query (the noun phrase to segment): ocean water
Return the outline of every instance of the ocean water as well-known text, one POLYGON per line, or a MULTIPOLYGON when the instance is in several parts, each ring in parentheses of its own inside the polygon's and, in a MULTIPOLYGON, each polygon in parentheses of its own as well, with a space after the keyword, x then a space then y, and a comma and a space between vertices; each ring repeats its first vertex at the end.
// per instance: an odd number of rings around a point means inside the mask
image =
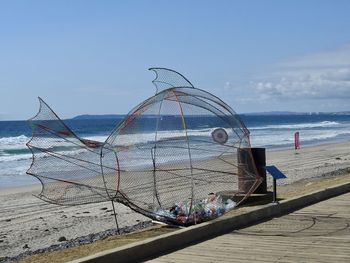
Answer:
MULTIPOLYGON (((252 147, 264 147, 268 148, 287 147, 293 147, 294 141, 294 132, 299 131, 300 135, 301 147, 339 141, 350 140, 350 115, 319 114, 321 115, 311 115, 243 115, 242 118, 250 132, 250 135, 252 147)), ((30 165, 32 156, 25 144, 29 141, 31 135, 31 129, 26 121, 0 121, 0 188, 14 186, 38 183, 36 179, 25 174, 30 165)), ((64 121, 79 137, 103 142, 122 118, 117 119, 69 120, 64 121)), ((127 145, 142 141, 152 140, 155 136, 147 128, 147 122, 152 123, 149 119, 145 124, 145 133, 137 134, 124 135, 123 141, 127 145)), ((191 135, 196 136, 200 136, 209 129, 217 126, 208 118, 208 125, 203 125, 203 117, 200 123, 192 119, 192 126, 189 127, 191 135)), ((172 121, 170 120, 166 130, 162 131, 164 137, 168 132, 171 133, 179 127, 172 127, 172 121)), ((69 154, 81 154, 80 152, 73 149, 69 154)))

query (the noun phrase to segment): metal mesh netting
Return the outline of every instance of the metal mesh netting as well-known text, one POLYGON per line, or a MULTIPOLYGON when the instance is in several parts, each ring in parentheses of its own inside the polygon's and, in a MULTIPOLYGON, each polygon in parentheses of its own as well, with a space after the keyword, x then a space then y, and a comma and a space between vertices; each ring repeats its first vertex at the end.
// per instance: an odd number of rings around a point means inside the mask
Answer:
POLYGON ((31 139, 27 144, 33 154, 33 161, 27 173, 36 177, 42 182, 42 191, 39 197, 49 202, 60 204, 77 204, 90 203, 109 200, 101 174, 100 155, 101 148, 103 144, 99 142, 78 138, 57 116, 45 102, 39 98, 40 104, 40 109, 38 114, 28 121, 31 125, 33 135, 31 139))
POLYGON ((250 149, 249 132, 237 114, 225 103, 210 93, 195 88, 187 79, 177 72, 162 68, 151 68, 157 75, 153 82, 157 88, 157 93, 134 108, 114 130, 104 143, 80 139, 66 126, 42 100, 39 114, 31 120, 33 131, 33 138, 28 144, 34 155, 33 163, 28 173, 37 177, 43 184, 41 197, 52 202, 63 204, 74 204, 112 200, 125 204, 134 210, 154 219, 175 224, 188 225, 197 223, 217 217, 236 206, 245 199, 259 186, 261 179, 257 174, 250 149), (238 180, 243 176, 249 183, 249 190, 243 193, 238 190, 238 180), (73 149, 80 152, 79 158, 68 154, 73 149), (45 158, 36 158, 37 154, 45 155, 45 158), (238 151, 245 152, 238 157, 238 151))

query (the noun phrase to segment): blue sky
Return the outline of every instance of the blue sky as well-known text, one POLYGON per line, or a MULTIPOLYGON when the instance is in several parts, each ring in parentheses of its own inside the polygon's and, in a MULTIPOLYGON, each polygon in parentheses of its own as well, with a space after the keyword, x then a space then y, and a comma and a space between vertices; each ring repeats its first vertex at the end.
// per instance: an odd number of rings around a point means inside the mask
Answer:
POLYGON ((350 110, 350 1, 266 1, 69 1, 0 1, 0 119, 26 119, 34 115, 38 108, 37 96, 41 97, 64 119, 80 114, 125 114, 135 105, 154 94, 155 90, 151 82, 155 75, 146 69, 156 66, 172 68, 182 73, 196 86, 219 96, 238 112, 285 111, 341 111, 350 110))

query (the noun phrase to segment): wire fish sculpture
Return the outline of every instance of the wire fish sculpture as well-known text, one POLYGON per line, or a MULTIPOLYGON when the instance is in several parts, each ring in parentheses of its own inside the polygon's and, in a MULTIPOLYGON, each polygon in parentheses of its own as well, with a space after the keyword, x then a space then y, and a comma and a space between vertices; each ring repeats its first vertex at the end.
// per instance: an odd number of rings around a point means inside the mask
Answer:
POLYGON ((150 68, 157 75, 153 82, 156 87, 156 94, 142 102, 129 112, 115 128, 104 142, 89 140, 78 137, 55 113, 40 97, 40 110, 36 116, 29 120, 33 135, 27 144, 33 155, 32 163, 27 173, 37 178, 42 183, 42 190, 38 197, 48 202, 61 205, 75 205, 107 201, 118 202, 152 219, 172 224, 185 226, 195 224, 218 217, 240 204, 258 187, 262 180, 256 170, 250 147, 249 132, 239 116, 225 103, 217 97, 203 90, 196 88, 181 74, 173 70, 162 68, 150 68), (239 176, 244 176, 245 182, 249 184, 248 191, 241 193, 238 188, 239 176), (244 161, 239 156, 238 151, 244 152, 244 161))

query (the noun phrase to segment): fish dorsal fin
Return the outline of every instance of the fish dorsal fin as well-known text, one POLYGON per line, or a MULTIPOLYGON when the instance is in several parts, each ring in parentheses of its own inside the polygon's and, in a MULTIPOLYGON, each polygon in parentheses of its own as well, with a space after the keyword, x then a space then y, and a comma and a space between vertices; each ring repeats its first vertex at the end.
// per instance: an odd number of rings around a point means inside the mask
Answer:
POLYGON ((185 77, 181 74, 173 70, 165 68, 150 68, 149 70, 153 71, 157 74, 156 75, 155 79, 151 82, 155 85, 156 89, 156 93, 166 89, 173 88, 181 87, 194 88, 194 87, 190 81, 185 77))

